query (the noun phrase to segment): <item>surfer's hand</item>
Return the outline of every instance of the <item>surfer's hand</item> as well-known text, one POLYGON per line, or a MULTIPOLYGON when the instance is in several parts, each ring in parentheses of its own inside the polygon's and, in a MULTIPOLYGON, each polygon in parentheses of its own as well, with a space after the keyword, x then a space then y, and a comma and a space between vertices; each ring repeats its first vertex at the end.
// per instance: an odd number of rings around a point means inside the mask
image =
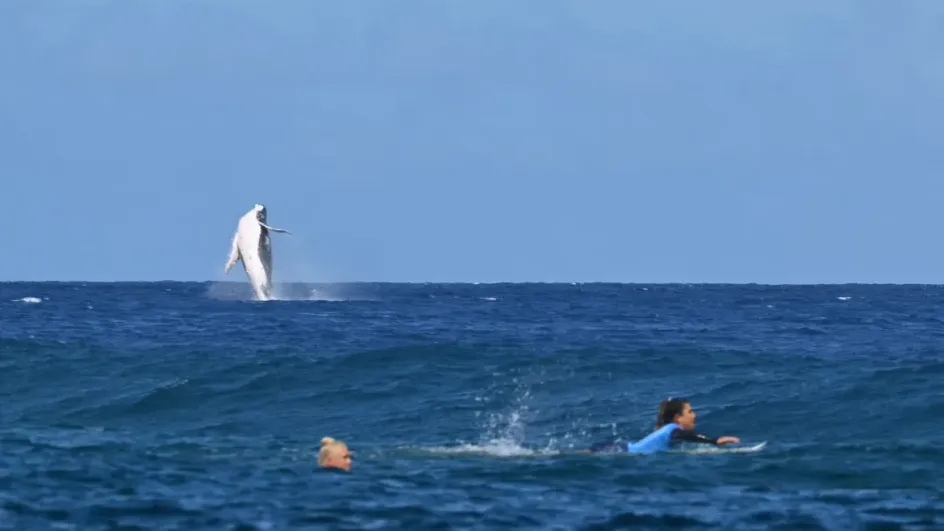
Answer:
POLYGON ((719 445, 732 444, 736 444, 740 443, 739 438, 731 436, 723 436, 718 438, 717 443, 719 445))

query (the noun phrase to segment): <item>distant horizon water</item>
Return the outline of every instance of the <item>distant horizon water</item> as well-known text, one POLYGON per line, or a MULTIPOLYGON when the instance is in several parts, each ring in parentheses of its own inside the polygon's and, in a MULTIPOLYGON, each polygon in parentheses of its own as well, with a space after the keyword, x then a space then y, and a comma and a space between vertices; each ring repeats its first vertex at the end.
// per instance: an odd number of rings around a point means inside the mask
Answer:
MULTIPOLYGON (((939 287, 944 286, 944 282, 928 282, 908 281, 904 282, 884 281, 844 281, 822 282, 765 282, 743 281, 642 281, 568 280, 550 281, 528 280, 490 281, 455 280, 283 280, 278 280, 273 283, 279 285, 501 285, 605 285, 632 286, 717 286, 721 287, 734 286, 749 286, 772 287, 784 286, 795 287, 861 286, 930 286, 939 287)), ((248 284, 249 281, 204 279, 183 280, 173 279, 151 280, 147 279, 133 280, 87 280, 77 279, 23 280, 13 279, 11 280, 0 280, 0 284, 120 284, 124 285, 137 284, 248 284)))

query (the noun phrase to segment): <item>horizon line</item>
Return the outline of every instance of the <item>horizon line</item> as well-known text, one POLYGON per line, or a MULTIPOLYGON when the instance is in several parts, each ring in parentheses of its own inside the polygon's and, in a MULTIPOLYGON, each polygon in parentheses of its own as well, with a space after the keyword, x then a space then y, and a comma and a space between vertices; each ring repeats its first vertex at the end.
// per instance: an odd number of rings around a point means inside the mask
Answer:
MULTIPOLYGON (((510 281, 462 281, 374 280, 320 281, 294 280, 273 282, 274 285, 310 284, 329 285, 368 285, 372 284, 395 285, 428 285, 432 284, 445 285, 618 285, 641 286, 675 286, 679 285, 706 286, 843 286, 857 285, 878 286, 942 286, 944 283, 932 282, 855 281, 827 282, 769 282, 747 281, 609 281, 599 280, 581 281, 577 280, 571 281, 564 280, 556 281, 530 281, 526 280, 510 281)), ((234 284, 247 284, 247 281, 207 279, 203 280, 87 280, 76 279, 72 280, 0 280, 0 285, 5 284, 234 284)))

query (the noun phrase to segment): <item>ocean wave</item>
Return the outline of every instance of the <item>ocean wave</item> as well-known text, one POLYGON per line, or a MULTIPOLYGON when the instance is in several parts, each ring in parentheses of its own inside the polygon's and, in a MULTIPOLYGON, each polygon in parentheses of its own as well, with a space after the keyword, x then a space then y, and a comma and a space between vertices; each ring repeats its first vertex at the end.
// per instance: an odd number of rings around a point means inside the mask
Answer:
POLYGON ((257 304, 207 297, 208 283, 0 285, 0 301, 45 296, 43 304, 6 303, 0 330, 0 446, 0 525, 46 529, 63 522, 87 529, 115 525, 196 529, 244 526, 286 528, 316 521, 339 527, 598 527, 684 525, 725 528, 894 526, 932 529, 944 516, 936 419, 943 411, 937 289, 885 286, 794 287, 674 285, 361 285, 335 290, 352 295, 348 301, 257 304), (702 432, 769 444, 754 454, 696 453, 650 456, 587 455, 579 451, 600 440, 631 440, 651 432, 660 400, 669 396, 690 397, 702 432), (329 473, 317 468, 318 441, 328 435, 348 441, 356 457, 352 474, 329 473))

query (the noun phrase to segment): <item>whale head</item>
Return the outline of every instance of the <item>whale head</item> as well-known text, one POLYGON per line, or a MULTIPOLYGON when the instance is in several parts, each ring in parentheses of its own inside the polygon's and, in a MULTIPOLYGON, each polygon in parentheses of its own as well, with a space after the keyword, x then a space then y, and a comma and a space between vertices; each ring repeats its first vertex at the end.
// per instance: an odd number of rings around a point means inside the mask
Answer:
POLYGON ((259 222, 266 223, 267 215, 265 206, 261 204, 254 204, 253 210, 256 214, 256 218, 259 222))

